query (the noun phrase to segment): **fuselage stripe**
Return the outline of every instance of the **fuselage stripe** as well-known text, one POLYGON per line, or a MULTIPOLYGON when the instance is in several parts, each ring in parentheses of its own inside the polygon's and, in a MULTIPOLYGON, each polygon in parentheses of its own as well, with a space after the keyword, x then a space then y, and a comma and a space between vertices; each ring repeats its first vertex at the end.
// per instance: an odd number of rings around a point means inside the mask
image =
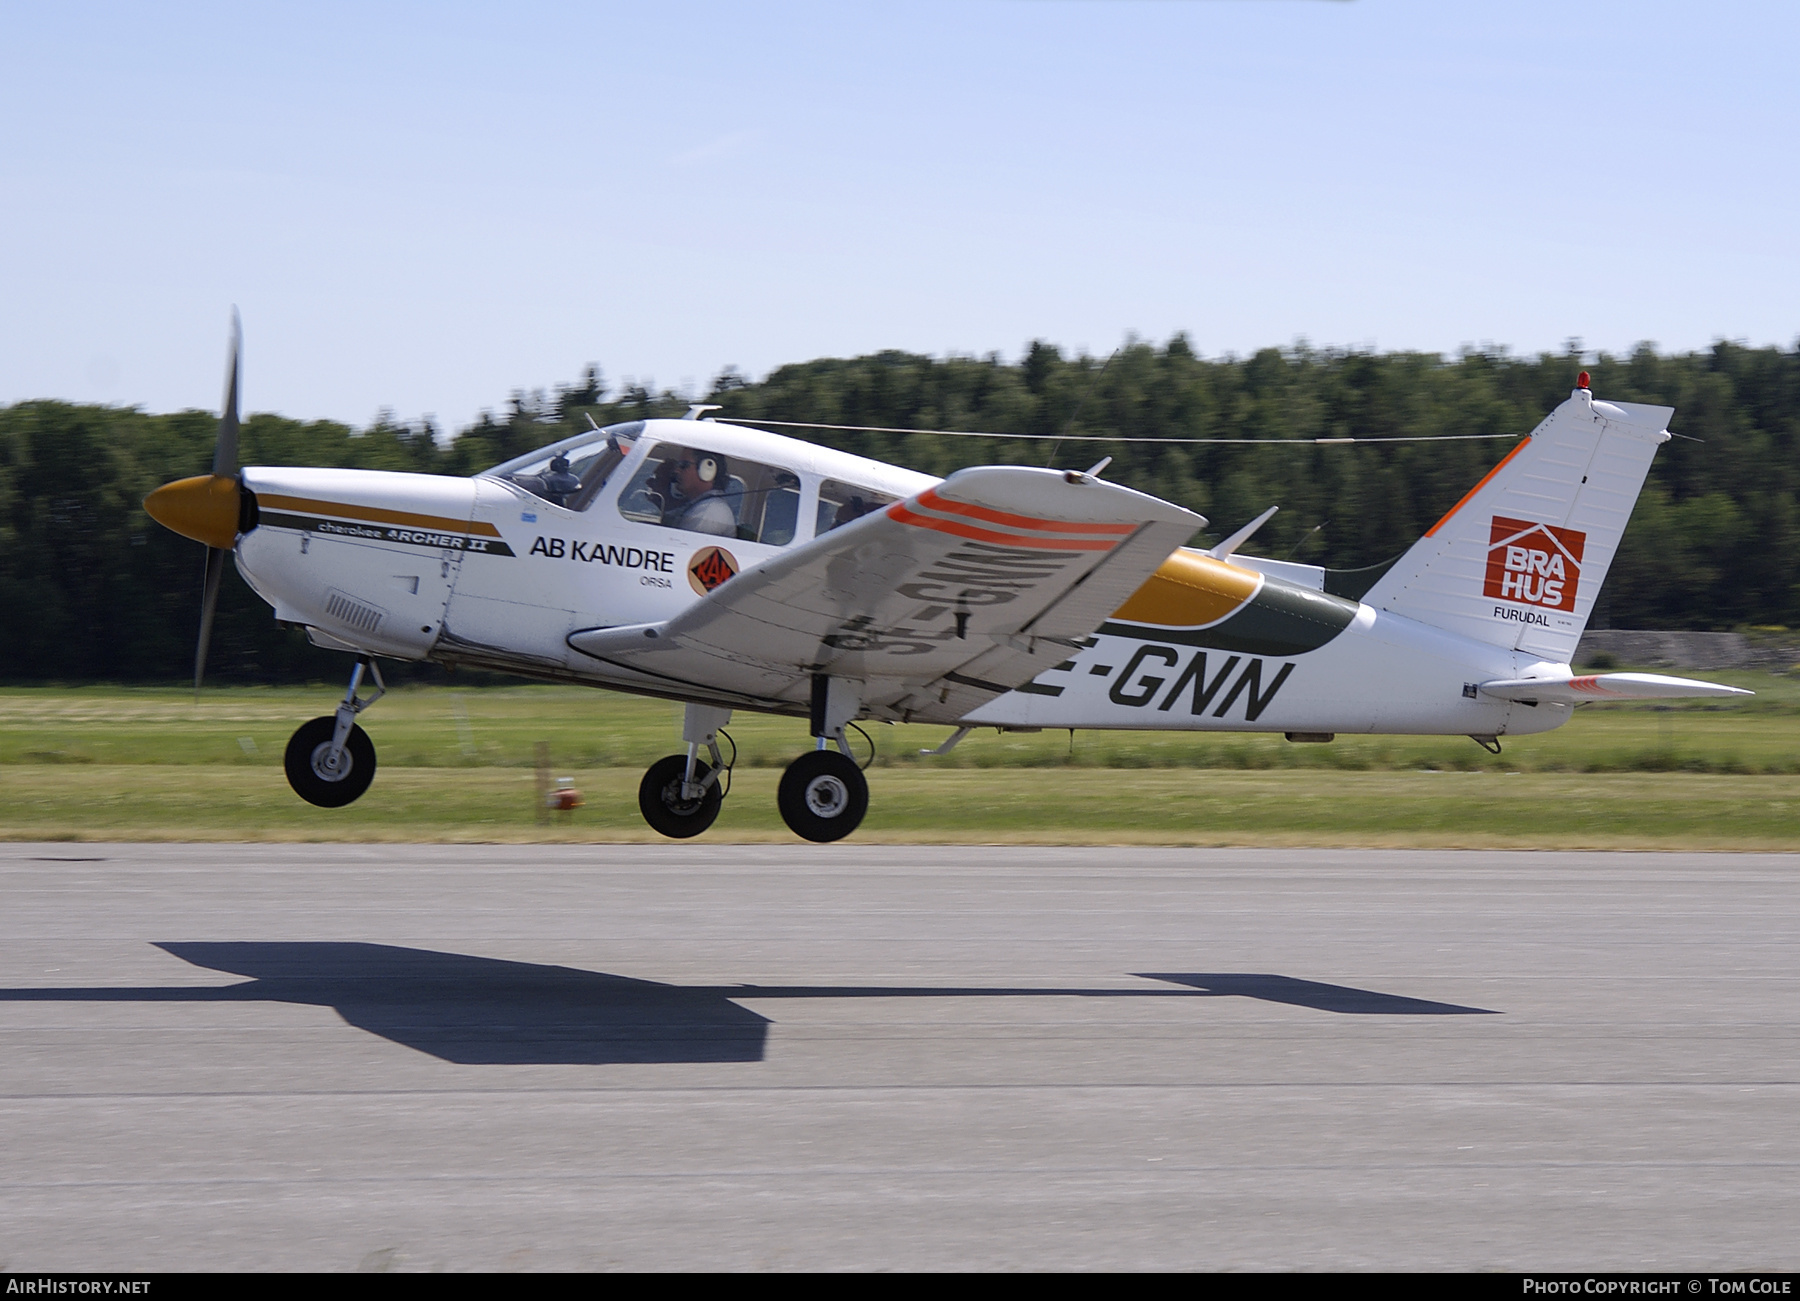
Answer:
POLYGON ((342 518, 493 537, 501 536, 498 529, 490 523, 421 514, 269 493, 257 493, 260 508, 322 514, 342 518))
POLYGON ((261 511, 260 527, 294 530, 317 536, 351 541, 401 545, 484 555, 511 556, 515 554, 502 539, 488 536, 472 536, 466 533, 398 525, 384 525, 275 511, 261 511))

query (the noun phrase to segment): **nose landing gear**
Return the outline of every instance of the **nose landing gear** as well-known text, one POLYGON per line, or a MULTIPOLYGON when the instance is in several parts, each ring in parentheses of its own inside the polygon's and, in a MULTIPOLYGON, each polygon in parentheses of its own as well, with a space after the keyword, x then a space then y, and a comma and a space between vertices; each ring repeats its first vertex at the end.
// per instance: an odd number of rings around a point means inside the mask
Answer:
POLYGON ((385 686, 374 660, 356 663, 344 700, 333 715, 316 718, 302 725, 292 736, 284 754, 284 768, 291 787, 303 799, 319 807, 336 808, 350 804, 366 792, 376 771, 376 753, 371 739, 354 721, 357 715, 385 694, 385 686), (365 700, 356 696, 366 667, 375 684, 376 690, 365 700))

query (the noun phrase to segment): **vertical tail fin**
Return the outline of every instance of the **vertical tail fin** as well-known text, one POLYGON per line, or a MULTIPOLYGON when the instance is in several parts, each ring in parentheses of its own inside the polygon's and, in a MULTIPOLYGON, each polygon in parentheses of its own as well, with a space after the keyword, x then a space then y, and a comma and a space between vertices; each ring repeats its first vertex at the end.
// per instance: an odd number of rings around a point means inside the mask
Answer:
POLYGON ((1673 408, 1597 401, 1582 387, 1556 409, 1414 545, 1363 597, 1364 603, 1490 644, 1514 648, 1559 662, 1570 661, 1619 544, 1657 446, 1670 437, 1665 428, 1673 408))

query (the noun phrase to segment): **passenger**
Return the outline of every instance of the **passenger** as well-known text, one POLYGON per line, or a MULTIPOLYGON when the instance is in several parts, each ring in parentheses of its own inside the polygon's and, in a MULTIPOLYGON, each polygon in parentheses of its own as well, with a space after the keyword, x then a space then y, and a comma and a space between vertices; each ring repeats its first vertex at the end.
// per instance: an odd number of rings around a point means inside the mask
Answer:
POLYGON ((875 506, 859 495, 852 495, 849 500, 838 506, 830 528, 835 529, 855 520, 870 512, 875 506))
POLYGON ((652 488, 659 490, 666 501, 661 521, 665 526, 725 537, 735 537, 737 532, 736 516, 722 489, 729 483, 727 458, 719 454, 671 448, 651 481, 652 488))

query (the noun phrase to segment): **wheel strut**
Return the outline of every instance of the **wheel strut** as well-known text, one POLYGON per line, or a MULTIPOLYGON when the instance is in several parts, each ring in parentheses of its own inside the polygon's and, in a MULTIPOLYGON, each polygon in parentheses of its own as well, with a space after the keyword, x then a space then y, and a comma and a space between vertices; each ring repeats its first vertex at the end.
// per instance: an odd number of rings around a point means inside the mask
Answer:
POLYGON ((730 773, 730 765, 725 764, 718 742, 719 732, 731 718, 732 709, 691 703, 685 706, 683 722, 683 739, 686 744, 686 761, 682 777, 681 797, 685 800, 693 801, 702 799, 708 790, 730 773), (704 744, 711 762, 708 771, 699 761, 699 750, 704 744))
POLYGON ((801 755, 785 771, 778 788, 777 806, 785 823, 800 837, 820 844, 838 840, 854 831, 867 811, 868 787, 860 766, 854 761, 846 732, 861 709, 861 682, 815 673, 812 682, 810 718, 815 750, 801 755))
POLYGON ((639 808, 647 822, 657 833, 682 840, 702 833, 716 820, 724 795, 729 791, 731 770, 737 754, 734 743, 730 762, 723 757, 718 743, 722 735, 729 743, 730 737, 721 730, 733 713, 729 708, 689 703, 684 712, 682 736, 686 751, 664 757, 647 770, 639 788, 639 808), (703 746, 712 762, 708 763, 699 758, 703 746))
POLYGON ((386 687, 375 660, 371 657, 355 664, 344 698, 335 711, 335 725, 331 742, 325 760, 326 765, 334 770, 341 765, 344 746, 355 724, 357 715, 385 695, 386 687), (374 693, 365 699, 359 699, 357 694, 361 684, 365 666, 375 682, 374 693))

